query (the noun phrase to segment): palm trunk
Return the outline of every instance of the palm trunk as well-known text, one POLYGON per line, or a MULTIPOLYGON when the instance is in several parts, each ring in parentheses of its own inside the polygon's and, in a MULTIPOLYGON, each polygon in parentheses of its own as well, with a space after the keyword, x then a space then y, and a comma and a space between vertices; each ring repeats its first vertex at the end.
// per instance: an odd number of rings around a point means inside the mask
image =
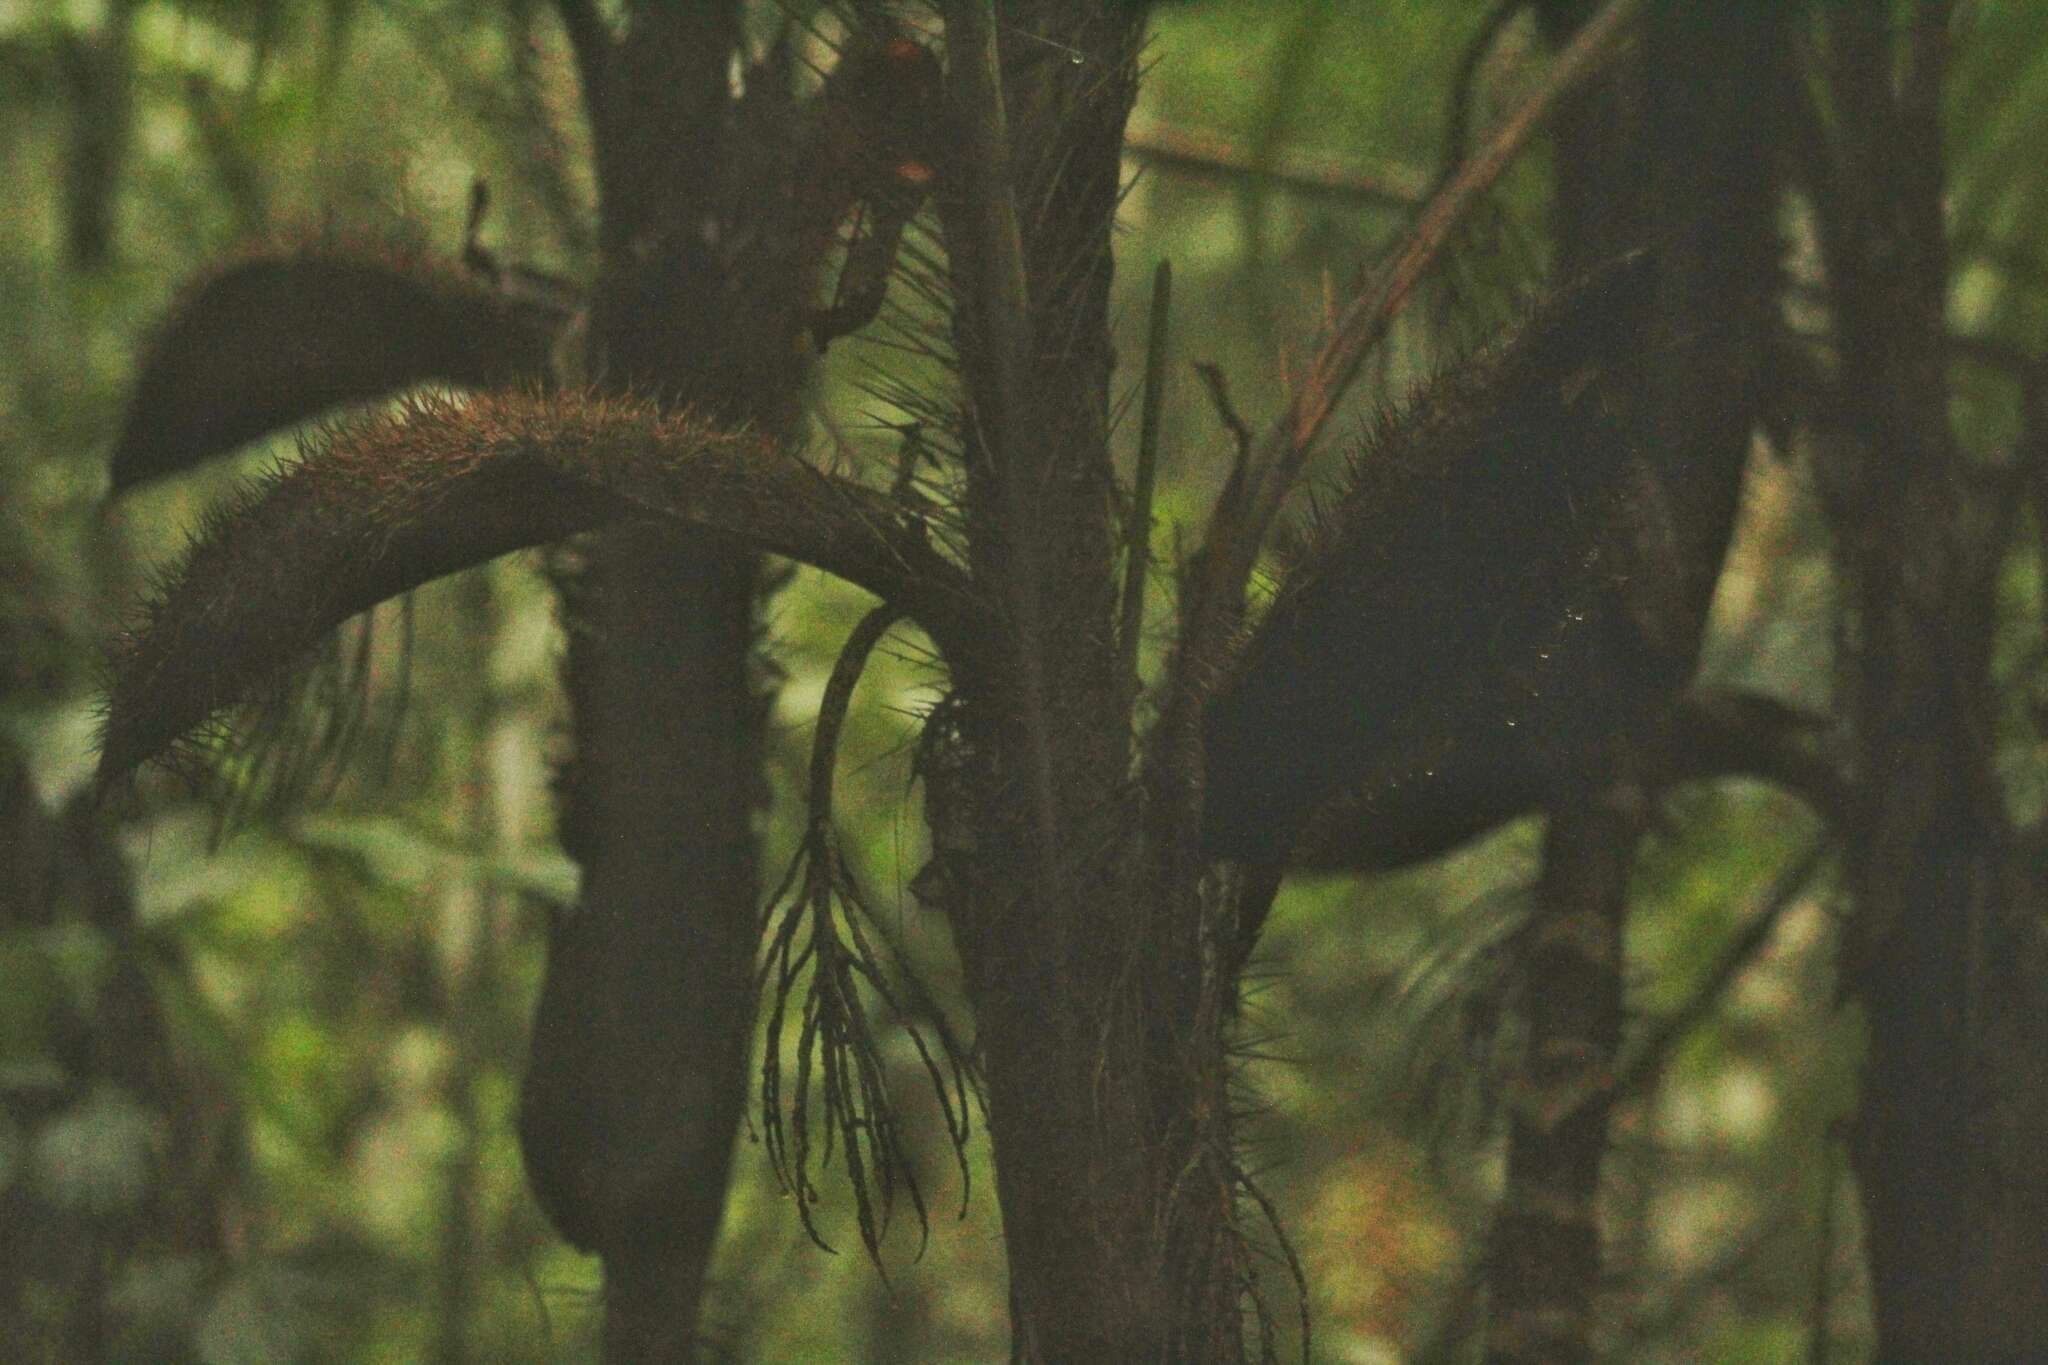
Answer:
MULTIPOLYGON (((1634 323, 1655 358, 1643 367, 1636 431, 1649 475, 1631 510, 1642 584, 1629 605, 1644 667, 1635 687, 1644 709, 1585 750, 1592 762, 1569 776, 1580 792, 1553 807, 1538 904, 1522 969, 1530 989, 1528 1055, 1511 1122, 1504 1206, 1493 1244, 1488 1359, 1502 1363, 1587 1360, 1596 1348, 1595 1300, 1602 1274, 1598 1196, 1622 1032, 1627 879, 1648 820, 1650 716, 1686 682, 1731 530, 1756 407, 1756 360, 1767 332, 1776 265, 1773 103, 1780 95, 1778 22, 1766 9, 1711 9, 1658 0, 1647 9, 1639 58, 1559 110, 1556 218, 1564 272, 1574 274, 1631 247, 1651 247, 1657 284, 1634 323)), ((1562 40, 1590 9, 1574 0, 1550 0, 1539 12, 1552 39, 1562 40)))
MULTIPOLYGON (((1896 35, 1880 14, 1852 8, 1830 13, 1828 93, 1836 108, 1835 146, 1813 118, 1806 143, 1841 355, 1841 411, 1820 471, 1840 546, 1852 624, 1844 681, 1863 784, 1855 799, 1845 867, 1858 911, 1844 977, 1868 1016, 1869 1046, 1851 1152, 1863 1200, 1880 1361, 2031 1359, 2048 1352, 2048 1170, 2039 1139, 2048 1111, 2048 1013, 2035 941, 2041 906, 2038 877, 2023 870, 1992 767, 1997 712, 1990 683, 1990 650, 2012 514, 1965 485, 1949 421, 1940 101, 1947 51, 1947 6, 1929 5, 1896 35)), ((2028 442, 2041 443, 2039 409, 2030 413, 2028 442)))
POLYGON ((928 740, 927 807, 938 849, 972 848, 948 862, 949 910, 979 1031, 1011 1279, 1014 1349, 1025 1362, 1235 1362, 1242 1354, 1234 1210, 1238 1176, 1228 1148, 1220 1001, 1213 927, 1220 898, 1198 886, 1193 819, 1141 821, 1133 815, 1129 698, 1116 641, 1115 533, 1109 515, 1107 299, 1122 130, 1135 82, 1137 23, 1094 4, 1048 1, 1002 7, 1000 32, 983 3, 948 6, 948 41, 959 154, 940 203, 958 304, 955 326, 970 413, 964 418, 973 576, 1004 619, 984 659, 955 661, 959 730, 928 740))
MULTIPOLYGON (((606 1359, 655 1363, 695 1359, 706 1277, 724 1211, 734 1135, 745 1099, 759 890, 752 819, 763 797, 762 726, 767 702, 752 666, 758 558, 711 545, 680 544, 674 530, 645 524, 605 534, 581 550, 562 578, 571 641, 566 669, 577 755, 563 782, 562 840, 584 869, 582 904, 554 926, 522 1109, 521 1134, 531 1180, 564 1235, 602 1256, 606 1280, 606 1359)), ((734 3, 682 7, 638 6, 619 42, 586 25, 577 36, 598 159, 605 258, 590 328, 590 369, 611 392, 701 406, 775 430, 786 428, 800 377, 788 340, 772 359, 751 355, 728 300, 747 297, 756 318, 794 322, 800 282, 752 260, 768 278, 737 280, 703 241, 704 222, 727 222, 726 175, 732 163, 727 65, 739 39, 734 3)))

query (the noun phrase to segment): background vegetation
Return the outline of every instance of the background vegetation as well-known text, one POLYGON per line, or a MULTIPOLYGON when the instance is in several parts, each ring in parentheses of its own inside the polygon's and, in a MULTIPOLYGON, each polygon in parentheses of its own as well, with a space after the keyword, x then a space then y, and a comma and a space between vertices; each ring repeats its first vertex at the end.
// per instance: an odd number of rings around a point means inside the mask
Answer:
MULTIPOLYGON (((563 725, 551 594, 526 556, 428 587, 412 603, 409 695, 387 762, 357 765, 319 807, 250 819, 220 842, 215 812, 154 778, 89 877, 47 899, 25 870, 58 865, 51 841, 89 837, 67 809, 91 776, 97 652, 151 566, 174 554, 238 470, 204 469, 104 507, 105 467, 140 344, 185 280, 250 240, 368 224, 449 258, 460 252, 473 180, 493 189, 484 239, 498 253, 577 277, 592 259, 573 68, 550 7, 527 0, 0 0, 0 124, 10 201, 0 220, 0 724, 4 724, 0 929, 0 1268, 16 1291, 0 1343, 47 1348, 46 1327, 95 1302, 116 1359, 560 1361, 595 1358, 595 1263, 558 1243, 526 1189, 512 1127, 547 915, 575 900, 575 869, 555 846, 546 784, 563 725), (121 1248, 34 1241, 28 1206, 134 1234, 121 1248)), ((1859 1223, 1842 1134, 1854 1107, 1861 1021, 1836 1001, 1840 897, 1806 806, 1760 783, 1721 780, 1672 790, 1642 856, 1628 931, 1631 1006, 1684 1023, 1616 1112, 1608 1176, 1614 1360, 1858 1360, 1872 1337, 1859 1223)), ((1534 24, 1511 18, 1461 74, 1493 6, 1207 0, 1158 8, 1134 133, 1116 283, 1121 392, 1134 389, 1154 262, 1176 271, 1160 517, 1197 524, 1233 453, 1190 363, 1214 363, 1252 427, 1275 418, 1331 288, 1392 241, 1443 161, 1458 90, 1476 127, 1528 89, 1542 65, 1534 24)), ((1450 1359, 1475 1311, 1474 1270, 1502 1176, 1488 968, 1530 897, 1540 838, 1528 820, 1433 865, 1392 875, 1291 878, 1256 959, 1244 1140, 1308 1273, 1318 1361, 1450 1359)), ((838 1256, 811 1245, 751 1131, 743 1132, 705 1327, 734 1360, 996 1361, 1009 1350, 1003 1257, 983 1145, 962 1190, 907 1040, 896 1043, 905 1119, 934 1204, 928 1239, 899 1218, 875 1273, 830 1182, 816 1220, 838 1256)), ((2009 446, 2020 415, 2010 359, 2043 340, 2040 133, 2048 99, 2048 18, 2036 6, 1981 4, 1958 51, 1947 113, 1953 236, 1985 247, 1956 277, 1951 322, 1987 354, 1958 371, 1954 420, 1965 445, 2009 446)), ((1702 672, 1821 710, 1836 696, 1837 592, 1803 450, 1758 443, 1702 672)), ((936 698, 929 664, 908 647, 884 656, 859 688, 839 772, 854 865, 943 1003, 957 992, 947 939, 905 889, 926 858, 910 798, 913 721, 936 698)), ((1352 424, 1488 333, 1548 262, 1548 166, 1539 147, 1504 180, 1450 284, 1385 346, 1352 424)), ((787 676, 771 720, 770 870, 794 848, 811 721, 831 663, 866 599, 801 571, 772 599, 770 655, 787 676)), ((2042 588, 2034 559, 2015 555, 2002 583, 2000 781, 2022 819, 2041 810, 2042 588)), ((816 439, 886 452, 898 439, 866 385, 894 357, 859 339, 834 347, 813 399, 816 439)), ((1814 248, 1789 224, 1795 285, 1814 248)), ((249 453, 239 469, 293 454, 288 439, 249 453)))

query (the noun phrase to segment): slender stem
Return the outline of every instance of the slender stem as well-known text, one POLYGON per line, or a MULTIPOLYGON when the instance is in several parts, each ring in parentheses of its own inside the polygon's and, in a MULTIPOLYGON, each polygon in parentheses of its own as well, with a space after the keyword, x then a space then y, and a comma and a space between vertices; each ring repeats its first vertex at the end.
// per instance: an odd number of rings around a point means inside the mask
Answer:
POLYGON ((1042 618, 1036 559, 1039 519, 1030 492, 1026 373, 1033 346, 1030 300, 1011 168, 993 0, 948 0, 944 7, 951 95, 959 152, 952 169, 967 211, 962 216, 972 235, 965 254, 971 277, 961 283, 972 310, 979 359, 991 381, 978 396, 975 417, 991 459, 1004 513, 1003 591, 1012 619, 1018 703, 1026 733, 1028 780, 1038 833, 1043 896, 1057 897, 1058 806, 1053 784, 1049 718, 1041 650, 1042 618))
POLYGON ((1623 946, 1630 877, 1648 813, 1641 788, 1630 781, 1578 796, 1551 810, 1537 910, 1519 953, 1527 981, 1543 986, 1528 995, 1523 1054, 1508 1115, 1509 1131, 1500 1211, 1492 1232, 1485 1356, 1488 1365, 1533 1365, 1592 1359, 1602 1255, 1597 1202, 1623 1021, 1623 946))
POLYGON ((813 740, 809 795, 809 821, 814 839, 826 837, 831 822, 833 781, 841 731, 850 708, 851 695, 864 670, 868 658, 887 630, 905 615, 902 608, 886 602, 870 610, 846 640, 830 674, 821 702, 813 740))
MULTIPOLYGON (((496 944, 503 909, 499 892, 474 875, 454 882, 442 905, 439 931, 445 1024, 454 1048, 444 1098, 457 1124, 458 1138, 444 1166, 436 1359, 446 1365, 463 1365, 475 1355, 474 1328, 481 1287, 484 1243, 484 1118, 478 1090, 490 1056, 490 1018, 498 989, 496 944)), ((490 751, 506 718, 497 690, 488 677, 478 682, 460 720, 481 778, 463 785, 457 800, 468 846, 479 857, 494 858, 506 854, 504 795, 490 751)), ((461 617, 472 639, 489 639, 502 626, 488 570, 478 569, 461 580, 461 617)))
POLYGON ((1151 522, 1156 489, 1158 443, 1165 385, 1171 296, 1171 261, 1162 259, 1155 271, 1148 337, 1138 449, 1128 536, 1128 554, 1122 604, 1119 641, 1123 655, 1122 671, 1134 696, 1139 688, 1138 660, 1146 580, 1149 569, 1151 522))

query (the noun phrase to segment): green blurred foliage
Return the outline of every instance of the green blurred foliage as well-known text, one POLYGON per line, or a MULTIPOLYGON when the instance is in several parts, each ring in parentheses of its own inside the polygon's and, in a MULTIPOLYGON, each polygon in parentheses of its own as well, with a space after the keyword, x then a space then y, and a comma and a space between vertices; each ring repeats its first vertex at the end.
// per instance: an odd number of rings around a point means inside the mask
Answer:
MULTIPOLYGON (((33 1185, 58 1206, 100 1215, 130 1206, 169 1171, 162 1100, 103 1077, 80 1089, 60 1020, 93 1019, 118 954, 135 959, 178 1053, 237 1142, 211 1254, 139 1254, 103 1289, 123 1358, 224 1362, 417 1360, 568 1361, 594 1359, 595 1264, 558 1245, 525 1191, 511 1127, 546 915, 573 900, 575 873, 551 840, 546 764, 561 742, 551 598, 532 561, 506 562, 418 595, 408 704, 384 781, 353 773, 322 808, 258 819, 220 843, 211 813, 152 777, 121 837, 135 884, 135 932, 119 944, 81 918, 0 928, 0 1091, 33 1100, 0 1113, 0 1193, 33 1185)), ((119 4, 0 0, 0 147, 13 173, 0 228, 1 721, 54 810, 86 777, 96 643, 236 473, 205 470, 102 512, 103 463, 138 343, 185 279, 247 239, 337 225, 398 232, 452 256, 473 176, 495 190, 487 240, 506 257, 573 274, 587 271, 589 181, 564 43, 541 3, 150 0, 132 14, 133 135, 115 184, 112 256, 88 271, 65 259, 61 168, 78 113, 64 55, 115 23, 119 4)), ((1498 1160, 1493 1101, 1511 989, 1498 964, 1535 867, 1535 831, 1519 826, 1418 873, 1289 885, 1268 935, 1248 1016, 1246 1140, 1310 1278, 1318 1361, 1455 1360, 1498 1160)), ((1139 122, 1201 135, 1251 170, 1145 166, 1128 201, 1118 277, 1124 383, 1135 386, 1152 264, 1171 258, 1178 277, 1158 549, 1169 565, 1227 470, 1230 447, 1187 363, 1216 361, 1253 426, 1277 413, 1325 304, 1400 233, 1403 213, 1370 186, 1426 184, 1443 159, 1450 79, 1489 6, 1206 0, 1159 11, 1139 122), (1364 189, 1303 192, 1257 173, 1295 156, 1349 166, 1364 189)), ((1611 1192, 1617 1361, 1776 1360, 1798 1355, 1823 1281, 1838 1362, 1867 1340, 1852 1212, 1833 1152, 1853 1097, 1856 1025, 1832 1005, 1833 895, 1824 875, 1790 905, 1766 948, 1618 1119, 1611 1192)), ((1006 1356, 1004 1271, 987 1148, 977 1139, 963 1193, 907 1043, 893 1057, 933 1212, 928 1238, 899 1215, 879 1274, 858 1255, 848 1207, 820 1210, 837 1257, 811 1246, 746 1131, 708 1321, 735 1360, 992 1361, 1006 1356)), ((2048 319, 2039 141, 2048 89, 2048 8, 1991 3, 1970 10, 1951 102, 1959 327, 2037 351, 2048 319)), ((1675 791, 1638 875, 1629 964, 1637 1009, 1651 1018, 1683 1009, 1772 879, 1814 836, 1804 810, 1761 786, 1733 783, 1675 791)), ((1708 674, 1820 705, 1829 697, 1833 593, 1802 467, 1779 451, 1759 458, 1707 655, 1708 674)), ((842 819, 892 934, 945 1006, 958 1001, 946 938, 905 889, 923 859, 909 752, 940 681, 917 640, 899 635, 861 683, 840 764, 842 819)), ((1353 422, 1501 317, 1544 259, 1542 154, 1514 171, 1438 297, 1398 330, 1353 422)), ((867 608, 861 595, 802 572, 771 601, 772 658, 785 675, 775 715, 771 861, 789 857, 812 717, 839 642, 867 608)), ((2008 786, 2024 814, 2043 803, 2041 582, 2016 568, 2007 589, 2008 786)), ((819 424, 856 460, 888 458, 897 440, 863 376, 910 363, 859 341, 838 347, 818 389, 819 424)), ((1502 32, 1471 96, 1477 129, 1541 68, 1525 22, 1502 32)), ((1991 462, 2013 429, 2013 386, 1975 370, 1959 386, 1964 437, 1991 462)), ((376 669, 391 688, 402 660, 387 618, 376 669)), ((1285 1322, 1290 1291, 1277 1264, 1266 1283, 1285 1322)), ((242 462, 290 458, 283 440, 242 462)))

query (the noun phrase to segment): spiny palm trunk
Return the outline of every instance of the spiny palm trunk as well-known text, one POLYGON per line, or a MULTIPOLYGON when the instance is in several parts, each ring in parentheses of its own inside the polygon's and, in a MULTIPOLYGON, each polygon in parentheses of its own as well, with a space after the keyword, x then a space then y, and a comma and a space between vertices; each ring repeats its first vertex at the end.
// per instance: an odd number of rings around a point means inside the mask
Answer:
POLYGON ((1214 978, 1204 978, 1193 820, 1144 829, 1134 811, 1129 704, 1116 645, 1106 317, 1122 129, 1135 81, 1136 22, 1097 4, 1043 1, 1000 8, 1007 138, 991 112, 995 45, 989 11, 973 2, 948 6, 949 77, 962 144, 941 207, 959 310, 954 327, 965 377, 971 572, 1001 613, 1003 632, 981 659, 955 661, 959 728, 928 740, 927 805, 938 848, 970 848, 948 864, 952 919, 982 1051, 1011 1279, 1014 1351, 1028 1362, 1232 1361, 1241 1358, 1233 1203, 1214 978), (990 210, 1014 194, 1015 216, 990 210))

